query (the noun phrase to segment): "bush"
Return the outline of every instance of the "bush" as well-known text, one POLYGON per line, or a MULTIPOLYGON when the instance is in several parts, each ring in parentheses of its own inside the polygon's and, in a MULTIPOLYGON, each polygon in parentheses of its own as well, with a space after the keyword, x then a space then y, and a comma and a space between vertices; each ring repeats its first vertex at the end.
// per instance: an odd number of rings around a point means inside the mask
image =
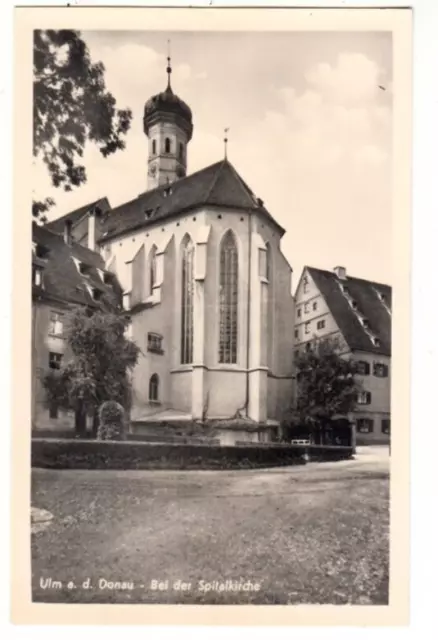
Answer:
POLYGON ((97 435, 97 440, 123 440, 125 433, 125 413, 123 407, 118 403, 114 401, 107 401, 102 404, 99 410, 99 423, 97 435))
POLYGON ((201 444, 161 444, 156 443, 73 440, 56 440, 34 439, 32 443, 32 466, 45 468, 98 469, 244 469, 305 464, 306 458, 317 461, 346 459, 352 456, 352 447, 337 447, 264 444, 260 446, 255 445, 224 446, 201 444))
POLYGON ((293 465, 305 463, 302 448, 293 446, 224 446, 201 444, 161 444, 155 443, 94 441, 80 440, 55 440, 33 439, 32 444, 32 466, 45 468, 96 469, 242 469, 293 465))

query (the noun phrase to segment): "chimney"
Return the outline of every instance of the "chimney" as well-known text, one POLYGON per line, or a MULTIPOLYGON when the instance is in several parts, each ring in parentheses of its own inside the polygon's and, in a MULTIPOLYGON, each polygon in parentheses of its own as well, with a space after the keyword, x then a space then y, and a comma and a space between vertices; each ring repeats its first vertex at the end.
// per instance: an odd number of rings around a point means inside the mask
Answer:
POLYGON ((94 252, 96 248, 96 212, 94 206, 90 211, 88 217, 88 248, 94 252))
POLYGON ((71 220, 67 220, 65 221, 64 230, 64 241, 67 245, 71 246, 72 242, 72 237, 71 232, 72 228, 72 224, 71 220))
POLYGON ((344 280, 347 278, 346 268, 342 266, 336 266, 333 270, 336 275, 339 279, 344 280))

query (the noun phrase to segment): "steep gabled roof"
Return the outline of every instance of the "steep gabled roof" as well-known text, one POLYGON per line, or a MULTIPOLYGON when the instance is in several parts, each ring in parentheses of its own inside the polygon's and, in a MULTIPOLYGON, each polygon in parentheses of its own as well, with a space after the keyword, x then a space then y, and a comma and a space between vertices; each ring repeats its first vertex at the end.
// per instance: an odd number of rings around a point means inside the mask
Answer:
POLYGON ((335 273, 311 267, 305 267, 323 296, 338 326, 350 349, 370 352, 385 355, 391 355, 391 316, 386 307, 391 308, 391 286, 348 276, 344 279, 340 280, 335 273), (359 319, 357 314, 340 288, 339 284, 346 285, 349 294, 357 306, 357 311, 368 320, 371 332, 379 339, 380 346, 374 345, 359 319), (379 296, 383 296, 383 300, 379 296))
POLYGON ((284 229, 279 225, 265 208, 262 201, 256 198, 252 192, 230 163, 225 159, 166 186, 161 186, 141 194, 136 198, 111 210, 103 225, 103 233, 99 242, 104 242, 108 239, 138 228, 146 227, 203 206, 219 207, 256 212, 267 218, 284 234, 284 229))
POLYGON ((33 286, 33 294, 39 298, 54 299, 71 303, 93 306, 98 306, 89 291, 87 285, 113 297, 118 296, 120 292, 120 287, 113 273, 105 272, 105 264, 103 258, 98 254, 74 242, 70 245, 65 243, 62 236, 51 231, 45 227, 33 223, 32 234, 34 244, 44 249, 44 259, 39 259, 32 261, 43 269, 43 287, 33 286), (104 284, 98 270, 107 274, 112 284, 104 284), (75 261, 84 265, 86 269, 86 274, 80 274, 75 261))
POLYGON ((104 197, 83 206, 60 217, 52 221, 50 221, 45 224, 45 228, 55 233, 62 234, 64 230, 65 221, 70 220, 72 224, 72 228, 80 222, 89 212, 93 208, 98 207, 103 214, 109 211, 111 207, 108 199, 104 197))

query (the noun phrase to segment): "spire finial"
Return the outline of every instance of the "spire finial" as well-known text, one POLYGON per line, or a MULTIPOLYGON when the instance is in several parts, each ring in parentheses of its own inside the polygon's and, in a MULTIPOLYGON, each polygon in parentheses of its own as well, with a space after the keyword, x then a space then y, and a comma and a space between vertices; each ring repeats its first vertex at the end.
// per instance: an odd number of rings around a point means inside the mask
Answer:
POLYGON ((168 75, 168 87, 170 90, 171 86, 171 79, 170 81, 172 71, 171 64, 171 56, 170 45, 171 43, 170 38, 167 42, 167 66, 166 71, 168 75))
POLYGON ((224 129, 224 158, 227 159, 227 148, 228 138, 227 134, 229 130, 229 127, 228 127, 224 129))

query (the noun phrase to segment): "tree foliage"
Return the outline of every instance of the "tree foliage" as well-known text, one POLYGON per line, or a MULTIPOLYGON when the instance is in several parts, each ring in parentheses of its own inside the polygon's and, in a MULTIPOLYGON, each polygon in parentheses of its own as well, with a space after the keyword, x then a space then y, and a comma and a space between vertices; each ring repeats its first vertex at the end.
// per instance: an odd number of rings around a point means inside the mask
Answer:
POLYGON ((307 427, 310 431, 323 428, 336 417, 345 416, 355 409, 359 384, 355 375, 357 371, 357 364, 353 359, 340 356, 340 342, 335 339, 326 339, 317 342, 307 351, 300 353, 296 359, 297 394, 296 403, 287 416, 285 422, 292 427, 307 427))
POLYGON ((128 320, 117 311, 99 310, 91 312, 83 308, 75 310, 71 315, 66 331, 66 342, 68 357, 60 370, 52 370, 47 373, 43 381, 46 390, 48 403, 53 403, 63 408, 95 415, 99 406, 105 401, 114 400, 129 409, 131 388, 129 374, 137 363, 139 349, 136 344, 127 338, 125 333, 128 320))
MULTIPOLYGON (((35 158, 42 160, 49 172, 53 186, 68 191, 86 182, 87 177, 85 166, 80 163, 87 141, 94 143, 104 157, 125 148, 124 137, 129 129, 133 113, 128 109, 117 109, 115 97, 105 87, 105 68, 101 62, 93 62, 86 44, 77 30, 35 30, 34 35, 34 50, 33 153, 35 158)), ((53 199, 47 198, 42 201, 33 203, 33 215, 37 217, 54 205, 53 199)))

